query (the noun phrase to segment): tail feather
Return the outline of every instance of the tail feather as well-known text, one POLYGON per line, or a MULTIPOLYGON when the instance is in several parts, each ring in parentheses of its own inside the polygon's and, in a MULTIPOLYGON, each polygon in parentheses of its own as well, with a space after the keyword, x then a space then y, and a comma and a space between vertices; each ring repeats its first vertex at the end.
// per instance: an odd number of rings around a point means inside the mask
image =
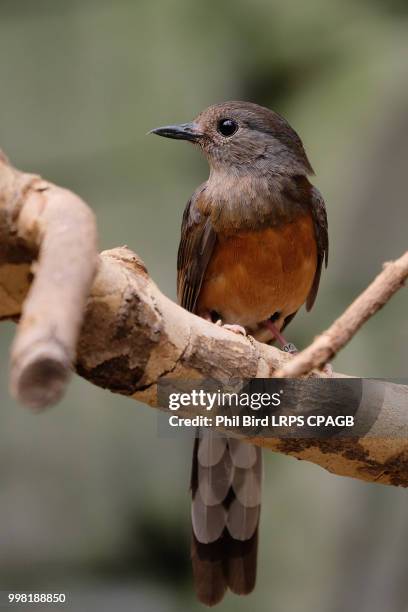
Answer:
POLYGON ((235 498, 229 507, 226 519, 226 524, 228 532, 235 540, 242 541, 250 540, 256 530, 259 520, 260 506, 249 507, 241 504, 239 500, 235 498))
POLYGON ((227 585, 232 592, 239 595, 246 595, 252 592, 255 586, 256 580, 257 559, 258 537, 258 526, 250 539, 243 541, 238 541, 230 536, 228 544, 227 581, 227 585))
POLYGON ((227 496, 230 487, 232 483, 233 472, 232 467, 232 462, 227 447, 222 457, 218 463, 210 467, 203 467, 198 460, 198 488, 203 501, 207 504, 211 506, 222 503, 227 496))
POLYGON ((191 550, 192 565, 194 578, 194 585, 197 596, 200 602, 208 606, 214 606, 222 600, 227 588, 227 583, 224 566, 223 553, 223 537, 212 544, 203 544, 198 541, 193 531, 192 535, 191 550))
POLYGON ((205 435, 200 441, 198 448, 197 457, 200 464, 204 467, 210 467, 216 465, 221 459, 225 451, 227 444, 227 440, 225 437, 214 435, 205 435))
POLYGON ((258 449, 258 455, 257 460, 254 466, 247 469, 239 468, 235 468, 232 483, 232 490, 243 506, 250 507, 259 506, 261 502, 262 470, 261 452, 258 449))
POLYGON ((228 446, 232 461, 236 467, 241 468, 247 469, 253 467, 257 460, 257 451, 256 447, 248 444, 244 444, 238 440, 233 438, 228 438, 228 446))
POLYGON ((215 436, 211 430, 202 430, 202 437, 195 440, 191 481, 193 534, 191 550, 195 589, 199 600, 206 605, 212 606, 221 601, 228 587, 232 592, 239 594, 248 594, 253 590, 256 578, 258 528, 260 509, 262 461, 260 449, 236 440, 224 439, 224 442, 214 442, 215 436))
POLYGON ((192 503, 191 514, 193 531, 198 541, 205 544, 217 541, 222 535, 226 523, 227 515, 225 507, 221 504, 213 505, 209 505, 204 502, 198 489, 192 503))

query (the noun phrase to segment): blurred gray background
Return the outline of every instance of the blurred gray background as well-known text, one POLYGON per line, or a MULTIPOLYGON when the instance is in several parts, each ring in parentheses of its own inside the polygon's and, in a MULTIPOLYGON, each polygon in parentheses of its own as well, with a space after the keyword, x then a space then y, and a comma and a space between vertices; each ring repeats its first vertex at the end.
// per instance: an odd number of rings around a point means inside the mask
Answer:
MULTIPOLYGON (((405 0, 325 0, 192 2, 188 0, 70 0, 0 0, 1 146, 16 166, 42 175, 79 193, 97 212, 101 249, 126 244, 144 259, 152 276, 167 295, 175 298, 175 264, 181 215, 190 193, 207 177, 206 163, 191 146, 145 135, 148 130, 162 124, 188 121, 209 104, 230 99, 244 99, 264 104, 285 115, 302 137, 328 208, 331 246, 330 259, 313 313, 299 315, 289 329, 290 339, 302 347, 334 320, 379 271, 383 262, 399 256, 406 248, 408 217, 406 198, 408 103, 407 61, 408 41, 408 5, 405 0)), ((60 590, 72 594, 74 610, 196 610, 189 567, 189 440, 159 439, 155 411, 75 379, 61 405, 35 416, 11 400, 8 393, 8 352, 15 326, 2 323, 0 341, 0 589, 60 590)), ((219 610, 330 612, 400 612, 408 610, 408 503, 407 492, 332 476, 315 466, 269 453, 267 458, 257 591, 249 598, 226 597, 219 610)), ((337 370, 363 376, 406 377, 408 356, 407 297, 403 290, 346 347, 333 364, 337 370)))

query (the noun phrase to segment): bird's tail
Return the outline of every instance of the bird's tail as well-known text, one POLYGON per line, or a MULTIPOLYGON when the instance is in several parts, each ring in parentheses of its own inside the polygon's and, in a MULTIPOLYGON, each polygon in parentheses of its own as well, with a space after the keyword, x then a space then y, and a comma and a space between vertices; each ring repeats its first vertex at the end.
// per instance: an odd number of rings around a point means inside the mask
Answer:
POLYGON ((235 439, 222 437, 208 429, 202 429, 195 441, 191 481, 192 499, 192 560, 195 590, 200 601, 209 606, 214 605, 222 599, 227 588, 238 594, 248 594, 254 589, 256 577, 258 527, 260 513, 262 468, 262 460, 261 449, 235 439))

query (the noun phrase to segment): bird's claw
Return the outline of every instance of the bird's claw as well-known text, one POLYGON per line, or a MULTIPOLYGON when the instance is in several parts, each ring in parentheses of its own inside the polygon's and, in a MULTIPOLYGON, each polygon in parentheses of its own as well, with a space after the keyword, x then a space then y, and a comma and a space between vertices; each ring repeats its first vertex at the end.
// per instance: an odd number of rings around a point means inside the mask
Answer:
POLYGON ((247 333, 244 327, 236 324, 223 324, 221 319, 219 319, 215 324, 218 326, 223 327, 223 328, 232 332, 239 335, 247 336, 247 333))

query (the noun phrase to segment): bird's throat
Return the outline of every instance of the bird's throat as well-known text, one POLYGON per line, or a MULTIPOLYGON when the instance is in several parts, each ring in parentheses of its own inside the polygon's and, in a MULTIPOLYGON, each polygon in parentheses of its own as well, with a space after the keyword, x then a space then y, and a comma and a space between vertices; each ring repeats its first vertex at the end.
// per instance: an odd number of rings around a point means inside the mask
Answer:
POLYGON ((212 225, 217 232, 234 232, 238 230, 253 229, 276 226, 290 222, 299 210, 299 206, 285 197, 285 184, 291 177, 273 176, 260 176, 250 173, 239 174, 233 171, 212 170, 202 195, 206 212, 211 217, 212 225))

